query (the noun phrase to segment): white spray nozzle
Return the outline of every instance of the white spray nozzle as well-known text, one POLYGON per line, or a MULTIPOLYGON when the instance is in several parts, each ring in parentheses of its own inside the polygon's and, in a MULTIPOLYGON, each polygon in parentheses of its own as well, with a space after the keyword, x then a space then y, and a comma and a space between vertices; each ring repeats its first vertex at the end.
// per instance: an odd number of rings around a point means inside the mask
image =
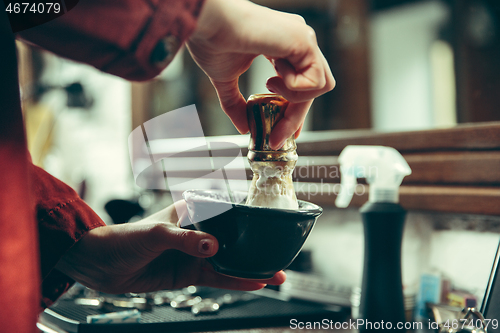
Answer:
POLYGON ((399 187, 404 177, 411 174, 411 170, 407 162, 398 151, 391 147, 377 146, 347 146, 340 154, 339 159, 341 174, 341 188, 335 203, 337 207, 344 208, 348 206, 351 200, 355 190, 358 178, 365 178, 370 187, 369 202, 390 202, 397 203, 399 200, 399 187))

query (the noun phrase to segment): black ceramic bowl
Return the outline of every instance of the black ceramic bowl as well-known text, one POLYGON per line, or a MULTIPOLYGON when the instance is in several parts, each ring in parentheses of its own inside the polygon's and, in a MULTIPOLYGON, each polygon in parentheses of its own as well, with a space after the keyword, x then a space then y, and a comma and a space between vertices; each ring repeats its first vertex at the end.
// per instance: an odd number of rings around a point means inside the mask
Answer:
MULTIPOLYGON (((322 208, 314 204, 299 200, 299 210, 294 210, 256 207, 230 203, 228 196, 221 191, 187 190, 183 195, 187 203, 188 213, 190 219, 196 229, 210 234, 216 237, 219 243, 219 249, 216 255, 208 259, 217 272, 236 277, 255 279, 265 279, 270 278, 277 272, 287 267, 298 254, 312 229, 316 220, 322 214, 322 208), (218 216, 213 212, 221 212, 218 216)), ((247 193, 239 192, 234 192, 235 202, 244 202, 247 193)))

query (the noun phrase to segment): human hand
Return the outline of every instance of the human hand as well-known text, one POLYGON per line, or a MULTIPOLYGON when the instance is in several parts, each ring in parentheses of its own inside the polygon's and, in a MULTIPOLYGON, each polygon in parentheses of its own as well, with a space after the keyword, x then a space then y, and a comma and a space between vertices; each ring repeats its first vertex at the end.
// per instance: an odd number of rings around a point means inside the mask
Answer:
POLYGON ((242 290, 254 290, 262 288, 267 284, 282 284, 286 277, 285 272, 277 272, 273 278, 266 280, 250 280, 234 278, 216 273, 204 258, 212 256, 219 250, 217 240, 212 236, 203 232, 178 228, 182 219, 187 218, 184 202, 184 211, 179 219, 174 205, 173 205, 141 221, 133 223, 100 227, 92 230, 62 257, 56 268, 80 283, 91 288, 108 293, 145 292, 167 289, 176 289, 191 285, 209 286, 218 288, 242 290))
POLYGON ((269 9, 245 0, 206 0, 198 21, 198 27, 188 41, 187 46, 193 58, 209 77, 217 92, 223 110, 230 118, 240 133, 248 133, 245 99, 239 91, 238 77, 247 70, 256 56, 263 54, 275 67, 278 76, 269 78, 266 85, 269 90, 285 97, 290 103, 284 116, 274 128, 270 138, 271 148, 276 149, 281 147, 284 141, 294 133, 298 136, 305 118, 314 98, 333 89, 335 85, 335 81, 325 58, 318 47, 314 30, 306 24, 302 17, 269 9))

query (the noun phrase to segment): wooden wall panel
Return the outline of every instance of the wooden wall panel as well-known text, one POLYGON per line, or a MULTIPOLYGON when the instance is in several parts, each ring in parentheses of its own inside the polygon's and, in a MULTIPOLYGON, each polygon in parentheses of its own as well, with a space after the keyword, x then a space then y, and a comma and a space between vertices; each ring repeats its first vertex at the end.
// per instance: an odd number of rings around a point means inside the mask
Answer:
MULTIPOLYGON (((391 146, 401 151, 412 169, 412 175, 405 178, 400 193, 401 203, 406 209, 442 212, 500 215, 500 123, 460 126, 448 129, 380 134, 363 131, 336 131, 317 133, 308 133, 298 144, 299 161, 294 173, 297 194, 299 198, 314 202, 325 207, 333 207, 339 189, 340 173, 338 162, 338 153, 349 144, 359 144, 391 146)), ((368 187, 361 181, 358 187, 359 195, 354 196, 351 206, 360 206, 368 200, 368 187)), ((181 166, 186 165, 180 157, 179 170, 170 176, 185 178, 198 177, 199 173, 196 169, 187 170, 181 166)), ((233 140, 242 148, 246 145, 246 141, 236 135, 233 140)), ((229 169, 225 171, 229 179, 235 179, 237 174, 229 169)), ((251 179, 252 174, 247 164, 247 178, 251 179)), ((225 137, 223 141, 227 141, 229 137, 225 137)), ((221 150, 216 155, 221 156, 221 150)), ((209 140, 218 140, 214 137, 209 140)))

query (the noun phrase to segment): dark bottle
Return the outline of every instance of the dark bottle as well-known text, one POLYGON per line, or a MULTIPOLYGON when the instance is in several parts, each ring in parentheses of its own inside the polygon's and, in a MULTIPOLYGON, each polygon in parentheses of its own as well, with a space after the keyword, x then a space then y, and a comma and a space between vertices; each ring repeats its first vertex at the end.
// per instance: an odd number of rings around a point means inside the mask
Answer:
POLYGON ((362 289, 359 317, 366 322, 358 329, 362 332, 379 332, 383 329, 394 331, 405 331, 404 326, 405 319, 404 302, 401 269, 401 248, 406 212, 398 203, 378 202, 368 202, 360 210, 363 222, 365 243, 362 289), (401 330, 397 330, 398 325, 403 325, 401 330))
POLYGON ((369 186, 369 202, 362 206, 360 210, 364 227, 365 246, 364 253, 364 264, 358 327, 361 332, 400 331, 405 331, 405 315, 401 267, 401 251, 403 231, 406 212, 399 204, 399 187, 404 177, 412 173, 408 164, 398 151, 391 147, 375 146, 347 146, 339 156, 342 176, 341 181, 342 186, 336 201, 337 207, 347 207, 355 191, 357 178, 365 178, 369 186))

